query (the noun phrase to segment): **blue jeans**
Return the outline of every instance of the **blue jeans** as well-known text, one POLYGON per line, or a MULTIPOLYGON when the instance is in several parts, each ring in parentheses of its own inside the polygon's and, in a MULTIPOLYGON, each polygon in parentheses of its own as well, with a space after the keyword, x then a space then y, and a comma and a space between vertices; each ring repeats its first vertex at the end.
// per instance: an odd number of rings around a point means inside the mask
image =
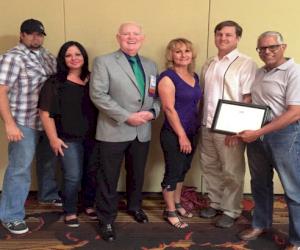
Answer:
MULTIPOLYGON (((8 145, 8 165, 5 172, 0 203, 0 220, 4 222, 10 222, 18 220, 23 220, 25 216, 25 210, 24 205, 30 188, 31 180, 31 164, 36 151, 37 146, 40 141, 41 136, 44 136, 44 132, 18 125, 24 136, 23 140, 16 142, 10 142, 8 145)), ((50 167, 50 163, 47 162, 50 158, 50 162, 54 159, 50 157, 42 159, 41 160, 45 161, 44 163, 50 167)), ((51 152, 47 155, 51 156, 51 152)), ((54 157, 53 153, 51 157, 54 157)))
POLYGON ((251 177, 251 184, 252 192, 255 203, 252 226, 255 228, 270 228, 272 225, 273 199, 273 166, 278 173, 281 183, 282 183, 289 212, 289 241, 293 244, 300 245, 300 123, 296 122, 278 131, 267 134, 262 141, 258 140, 248 145, 247 150, 249 164, 251 177))
POLYGON ((37 146, 36 151, 36 168, 38 188, 38 201, 49 201, 60 198, 58 194, 58 187, 56 179, 56 171, 57 159, 50 146, 49 141, 45 133, 46 132, 41 132, 41 136, 39 137, 37 146))
POLYGON ((98 163, 99 159, 96 144, 96 140, 94 139, 89 139, 89 138, 84 140, 83 145, 84 145, 84 149, 83 172, 81 184, 82 199, 83 207, 85 208, 89 208, 94 207, 95 203, 96 192, 97 184, 96 182, 97 172, 98 163))
POLYGON ((81 141, 75 142, 64 142, 67 144, 68 148, 64 150, 64 156, 59 156, 62 163, 63 177, 63 209, 66 214, 76 214, 77 210, 78 196, 78 191, 79 191, 82 174, 83 160, 83 142, 81 141))

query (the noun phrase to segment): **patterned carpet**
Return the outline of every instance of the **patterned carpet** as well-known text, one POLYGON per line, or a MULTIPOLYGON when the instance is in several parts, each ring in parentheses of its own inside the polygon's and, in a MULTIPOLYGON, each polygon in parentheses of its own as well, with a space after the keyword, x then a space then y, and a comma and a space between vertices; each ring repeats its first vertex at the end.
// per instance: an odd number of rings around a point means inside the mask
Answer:
MULTIPOLYGON (((249 226, 251 219, 251 211, 253 204, 251 197, 245 197, 243 202, 244 208, 242 216, 238 219, 233 227, 229 229, 219 229, 214 226, 215 219, 208 220, 200 218, 196 216, 190 219, 186 220, 190 225, 189 229, 180 230, 176 229, 165 222, 162 218, 162 212, 164 205, 159 195, 146 197, 143 204, 143 207, 148 215, 151 223, 145 224, 137 224, 133 220, 125 211, 125 205, 124 201, 120 201, 120 210, 116 222, 117 240, 113 243, 105 243, 97 233, 97 222, 89 220, 82 212, 79 217, 80 221, 80 228, 69 228, 64 225, 61 209, 56 207, 38 204, 34 195, 31 195, 27 202, 26 206, 27 216, 26 220, 30 228, 30 232, 24 235, 15 236, 9 233, 2 227, 0 227, 0 249, 29 250, 60 250, 69 249, 134 250, 163 250, 182 249, 186 250, 207 249, 224 249, 245 250, 250 249, 265 250, 270 250, 283 249, 287 242, 286 242, 288 223, 286 204, 281 196, 276 197, 274 204, 274 227, 272 231, 254 241, 249 242, 241 241, 236 237, 237 233, 249 226)), ((207 198, 199 196, 199 200, 204 202, 201 204, 207 204, 207 198)), ((193 212, 197 214, 197 210, 193 212)))

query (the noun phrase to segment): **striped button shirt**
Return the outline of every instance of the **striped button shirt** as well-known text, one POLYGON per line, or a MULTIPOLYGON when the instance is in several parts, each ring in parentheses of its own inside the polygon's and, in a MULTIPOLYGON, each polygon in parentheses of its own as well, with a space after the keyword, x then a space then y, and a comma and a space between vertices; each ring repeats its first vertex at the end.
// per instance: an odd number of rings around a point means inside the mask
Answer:
POLYGON ((0 84, 8 86, 8 96, 10 109, 16 123, 28 127, 39 130, 42 130, 41 122, 39 118, 37 106, 40 91, 46 79, 56 71, 56 61, 55 57, 42 47, 37 51, 30 51, 24 44, 20 43, 6 53, 0 56, 0 84))

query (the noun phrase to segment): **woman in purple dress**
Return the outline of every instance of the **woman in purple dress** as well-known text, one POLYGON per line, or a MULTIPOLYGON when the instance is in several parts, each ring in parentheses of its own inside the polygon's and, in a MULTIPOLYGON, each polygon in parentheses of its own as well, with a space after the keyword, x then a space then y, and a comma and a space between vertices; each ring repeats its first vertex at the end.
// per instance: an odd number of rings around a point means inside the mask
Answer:
POLYGON ((186 211, 181 205, 180 200, 183 183, 186 173, 190 169, 193 156, 197 143, 197 136, 199 125, 199 102, 202 96, 198 76, 194 72, 196 56, 191 42, 183 38, 178 38, 170 41, 166 50, 166 70, 160 74, 158 85, 158 92, 162 103, 162 107, 165 115, 165 120, 160 135, 161 146, 164 154, 165 164, 165 171, 162 183, 162 190, 164 199, 166 204, 166 208, 163 215, 165 220, 177 228, 185 228, 189 225, 182 221, 181 217, 185 217, 189 218, 193 216, 190 212, 186 211))

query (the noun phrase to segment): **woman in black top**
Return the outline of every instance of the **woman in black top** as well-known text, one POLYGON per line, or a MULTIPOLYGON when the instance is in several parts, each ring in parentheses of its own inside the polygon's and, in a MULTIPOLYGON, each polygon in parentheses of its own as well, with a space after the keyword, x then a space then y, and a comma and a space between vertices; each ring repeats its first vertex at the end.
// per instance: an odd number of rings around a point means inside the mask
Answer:
POLYGON ((60 159, 62 163, 64 188, 63 189, 63 206, 65 214, 64 220, 66 225, 72 227, 79 227, 77 213, 78 191, 79 191, 82 174, 82 170, 84 163, 84 159, 89 159, 89 165, 95 165, 95 155, 92 154, 93 148, 93 139, 95 134, 97 110, 93 105, 89 97, 89 88, 88 84, 90 73, 88 69, 88 57, 86 51, 80 43, 72 41, 68 41, 60 49, 57 59, 57 73, 46 81, 41 91, 39 102, 40 116, 46 133, 50 142, 51 148, 60 159))

